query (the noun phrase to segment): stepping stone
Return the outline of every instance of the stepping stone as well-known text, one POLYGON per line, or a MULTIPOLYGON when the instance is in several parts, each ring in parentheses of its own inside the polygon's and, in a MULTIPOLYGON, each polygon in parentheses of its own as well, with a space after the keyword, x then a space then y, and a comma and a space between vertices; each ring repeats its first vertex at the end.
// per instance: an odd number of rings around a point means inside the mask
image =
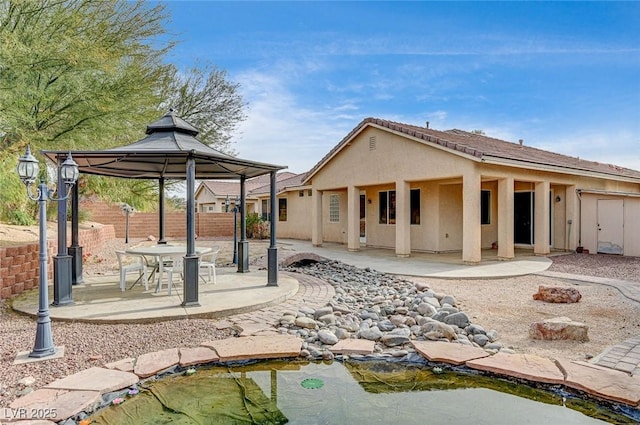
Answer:
POLYGON ((202 342, 202 346, 213 348, 219 356, 221 362, 250 359, 261 359, 274 358, 295 357, 299 356, 302 344, 302 340, 294 336, 278 335, 276 336, 255 336, 232 338, 202 342))
POLYGON ((210 348, 200 346, 200 347, 180 348, 180 358, 179 365, 182 367, 187 367, 192 365, 209 363, 220 360, 218 356, 215 351, 210 348))
POLYGON ((243 337, 246 336, 258 335, 271 334, 278 334, 275 329, 267 325, 263 324, 244 323, 240 323, 235 326, 241 329, 241 332, 239 336, 243 337))
POLYGON ((177 348, 164 350, 145 354, 138 357, 135 364, 134 373, 142 378, 149 377, 174 366, 180 362, 178 350, 177 348))
MULTIPOLYGON (((37 390, 15 400, 10 404, 9 409, 0 409, 0 414, 5 415, 9 412, 20 412, 24 411, 28 418, 35 412, 42 412, 43 416, 50 412, 49 418, 43 417, 39 419, 49 419, 56 422, 63 421, 84 411, 91 411, 98 407, 102 400, 102 394, 98 391, 70 391, 62 389, 52 389, 45 388, 37 390)), ((0 416, 0 420, 8 420, 12 418, 4 418, 0 416)))
POLYGON ((491 354, 480 348, 456 343, 427 341, 414 341, 412 343, 415 349, 424 357, 433 362, 442 362, 450 364, 459 365, 463 364, 468 361, 481 358, 487 357, 491 354))
POLYGON ((341 340, 337 343, 328 349, 335 354, 360 354, 365 355, 372 354, 375 346, 375 342, 373 341, 362 339, 345 339, 341 340))
POLYGON ((134 385, 139 381, 139 377, 132 373, 116 370, 97 367, 93 367, 55 381, 43 387, 45 388, 84 391, 96 391, 102 394, 114 391, 134 385))
POLYGON ((534 355, 522 354, 505 354, 500 352, 492 356, 466 362, 466 366, 475 369, 523 379, 533 381, 555 384, 564 384, 564 375, 558 367, 552 360, 534 355))
POLYGON ((564 359, 557 359, 558 364, 566 372, 566 378, 565 385, 572 388, 581 390, 596 396, 630 405, 637 406, 640 402, 640 377, 632 377, 623 372, 607 368, 586 362, 578 361, 572 361, 564 359))
POLYGON ((105 364, 104 367, 108 369, 114 369, 127 372, 133 372, 136 359, 132 357, 130 357, 113 362, 105 364))

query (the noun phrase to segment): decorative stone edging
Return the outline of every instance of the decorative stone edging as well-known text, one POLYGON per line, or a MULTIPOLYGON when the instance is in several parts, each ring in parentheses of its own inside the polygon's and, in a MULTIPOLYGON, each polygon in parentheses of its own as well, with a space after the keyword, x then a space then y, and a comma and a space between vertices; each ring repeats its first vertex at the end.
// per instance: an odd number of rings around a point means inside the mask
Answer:
MULTIPOLYGON (((103 367, 93 367, 53 382, 44 387, 16 400, 7 408, 0 410, 0 420, 16 425, 51 424, 92 412, 103 404, 105 394, 137 386, 144 379, 178 366, 185 367, 200 364, 258 359, 292 358, 301 356, 302 339, 289 335, 262 335, 258 336, 237 337, 203 342, 200 347, 177 348, 144 354, 135 359, 129 358, 107 364, 103 367), (30 413, 33 421, 22 420, 30 413)), ((493 355, 479 348, 455 343, 427 341, 413 341, 412 345, 421 356, 429 361, 454 365, 463 365, 469 368, 528 381, 558 384, 585 392, 594 397, 624 404, 637 408, 640 403, 640 378, 588 363, 563 359, 553 360, 531 355, 497 353, 493 355)), ((372 353, 371 341, 346 340, 341 346, 337 344, 329 349, 335 354, 354 355, 372 353), (355 345, 348 343, 354 341, 355 345)))

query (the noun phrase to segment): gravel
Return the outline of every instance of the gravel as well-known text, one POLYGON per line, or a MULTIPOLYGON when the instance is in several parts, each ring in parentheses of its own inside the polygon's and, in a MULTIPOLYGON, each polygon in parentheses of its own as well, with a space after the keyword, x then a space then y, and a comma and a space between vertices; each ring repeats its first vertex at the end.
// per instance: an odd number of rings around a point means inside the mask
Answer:
MULTIPOLYGON (((584 298, 577 304, 550 305, 531 299, 539 284, 572 285, 567 282, 543 276, 525 276, 517 278, 490 280, 445 280, 414 278, 413 281, 425 280, 434 290, 454 295, 457 303, 470 313, 473 321, 487 329, 497 329, 502 343, 516 350, 551 357, 557 356, 579 359, 598 354, 607 347, 640 333, 640 305, 622 297, 618 291, 607 286, 588 284, 578 286, 584 298), (533 341, 528 339, 528 324, 540 317, 546 318, 564 315, 589 324, 591 341, 586 343, 555 341, 533 341)), ((55 322, 52 327, 55 345, 65 347, 65 358, 20 365, 12 365, 18 351, 30 350, 35 337, 35 318, 18 315, 11 310, 7 302, 2 300, 0 307, 0 407, 7 407, 12 400, 28 391, 38 388, 54 380, 93 366, 166 348, 195 346, 202 341, 229 337, 233 331, 216 329, 214 320, 202 319, 187 319, 148 324, 95 324, 64 322, 55 322), (35 377, 35 383, 28 388, 18 382, 25 377, 35 377)), ((552 271, 616 278, 640 283, 640 259, 600 255, 573 254, 553 257, 552 271)), ((112 251, 124 248, 124 240, 113 240, 105 244, 99 251, 87 253, 84 271, 87 276, 115 273, 118 266, 112 251)), ((232 241, 204 241, 198 238, 198 243, 221 246, 219 264, 230 263, 232 256, 232 241)), ((256 244, 252 241, 250 255, 254 259, 265 253, 268 242, 256 244)), ((137 240, 131 243, 154 243, 137 240)))

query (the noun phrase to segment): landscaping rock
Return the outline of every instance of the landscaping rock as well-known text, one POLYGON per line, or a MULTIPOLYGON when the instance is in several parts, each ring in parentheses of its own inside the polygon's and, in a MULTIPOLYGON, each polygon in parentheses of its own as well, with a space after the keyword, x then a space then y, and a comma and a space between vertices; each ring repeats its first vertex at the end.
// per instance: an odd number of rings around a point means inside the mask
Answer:
POLYGON ((532 339, 547 340, 573 340, 583 342, 589 341, 588 334, 588 326, 580 322, 575 322, 567 317, 556 317, 558 318, 548 319, 541 322, 536 322, 531 324, 529 330, 529 335, 532 339))
POLYGON ((576 303, 581 299, 582 295, 577 289, 570 287, 551 287, 540 285, 537 293, 533 295, 533 299, 551 303, 576 303))

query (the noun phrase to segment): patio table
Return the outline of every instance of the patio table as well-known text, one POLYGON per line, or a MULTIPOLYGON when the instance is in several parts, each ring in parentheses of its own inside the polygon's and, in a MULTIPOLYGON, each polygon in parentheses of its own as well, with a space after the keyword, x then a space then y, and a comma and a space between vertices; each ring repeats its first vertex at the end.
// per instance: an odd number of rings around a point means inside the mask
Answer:
MULTIPOLYGON (((158 276, 158 281, 156 285, 156 293, 158 289, 162 275, 164 263, 164 258, 171 257, 172 260, 177 257, 182 257, 186 255, 187 251, 186 245, 179 245, 161 244, 163 245, 145 246, 137 247, 126 249, 124 253, 139 255, 146 257, 153 257, 156 261, 149 280, 153 280, 156 272, 158 276)), ((196 247, 195 251, 197 255, 205 254, 213 250, 211 247, 196 247)), ((140 280, 139 278, 129 289, 133 288, 140 280)))

